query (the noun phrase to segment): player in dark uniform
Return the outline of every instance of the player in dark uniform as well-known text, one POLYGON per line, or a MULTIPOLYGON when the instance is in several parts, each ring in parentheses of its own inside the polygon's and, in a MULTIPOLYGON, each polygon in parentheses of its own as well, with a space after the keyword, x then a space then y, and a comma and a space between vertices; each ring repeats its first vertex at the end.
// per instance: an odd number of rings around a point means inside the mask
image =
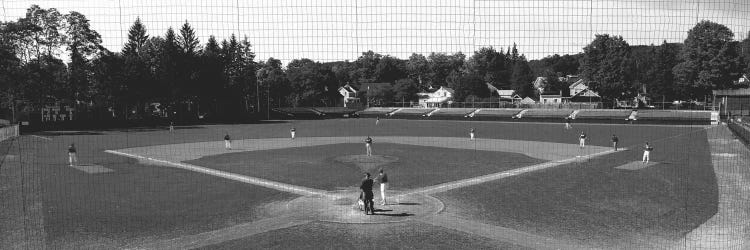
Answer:
POLYGON ((614 150, 615 151, 619 150, 618 149, 619 138, 614 134, 613 134, 611 139, 614 150))
POLYGON ((374 212, 374 206, 373 202, 374 196, 372 189, 374 184, 373 180, 370 178, 370 174, 369 173, 365 173, 365 177, 360 186, 360 187, 364 201, 365 207, 365 213, 367 216, 368 212, 369 211, 372 215, 376 214, 374 212))
POLYGON ((372 156, 372 146, 371 146, 373 141, 372 138, 368 136, 365 140, 366 146, 366 155, 368 156, 372 156))

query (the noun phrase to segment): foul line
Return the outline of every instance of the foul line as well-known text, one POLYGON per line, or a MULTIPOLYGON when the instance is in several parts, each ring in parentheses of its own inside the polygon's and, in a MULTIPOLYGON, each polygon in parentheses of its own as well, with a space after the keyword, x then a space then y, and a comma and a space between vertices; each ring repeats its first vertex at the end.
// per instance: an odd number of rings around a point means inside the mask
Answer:
POLYGON ((246 183, 265 187, 281 191, 307 196, 319 195, 322 196, 331 196, 325 192, 327 191, 304 187, 253 177, 212 169, 184 163, 179 163, 147 157, 111 150, 105 150, 104 152, 142 160, 152 161, 191 171, 197 172, 246 183))
MULTIPOLYGON (((470 186, 487 182, 504 178, 541 170, 569 163, 584 158, 590 158, 617 152, 613 150, 604 151, 579 157, 575 157, 557 161, 552 161, 535 165, 510 170, 492 174, 485 175, 477 177, 455 181, 417 189, 410 192, 405 193, 399 196, 415 194, 432 194, 463 187, 470 186)), ((627 148, 623 148, 622 151, 627 150, 627 148)))
POLYGON ((52 141, 52 140, 51 138, 35 135, 31 135, 29 136, 34 137, 50 141, 52 141))

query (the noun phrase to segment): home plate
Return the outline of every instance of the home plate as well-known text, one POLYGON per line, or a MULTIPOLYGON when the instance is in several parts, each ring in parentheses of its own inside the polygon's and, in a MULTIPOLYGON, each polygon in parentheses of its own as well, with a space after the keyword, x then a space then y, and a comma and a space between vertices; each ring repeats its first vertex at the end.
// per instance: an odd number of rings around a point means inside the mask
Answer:
POLYGON ((87 173, 90 174, 95 174, 113 172, 113 170, 99 165, 89 164, 91 165, 79 165, 73 166, 71 167, 87 173))
POLYGON ((660 163, 656 162, 650 162, 646 164, 644 164, 640 161, 633 161, 635 162, 631 162, 614 168, 626 170, 638 170, 649 167, 660 163))

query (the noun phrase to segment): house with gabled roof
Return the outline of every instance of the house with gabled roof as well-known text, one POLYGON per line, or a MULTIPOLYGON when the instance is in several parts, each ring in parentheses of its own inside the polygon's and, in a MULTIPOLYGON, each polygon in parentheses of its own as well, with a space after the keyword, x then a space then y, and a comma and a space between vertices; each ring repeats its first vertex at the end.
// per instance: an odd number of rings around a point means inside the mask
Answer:
POLYGON ((442 104, 452 102, 455 91, 451 88, 441 86, 440 88, 436 89, 429 90, 424 92, 416 93, 419 97, 419 105, 422 107, 440 107, 442 104))
POLYGON ((357 90, 348 84, 346 84, 338 89, 339 94, 342 96, 341 101, 343 105, 343 107, 348 107, 359 106, 360 104, 360 99, 359 99, 357 94, 357 90))

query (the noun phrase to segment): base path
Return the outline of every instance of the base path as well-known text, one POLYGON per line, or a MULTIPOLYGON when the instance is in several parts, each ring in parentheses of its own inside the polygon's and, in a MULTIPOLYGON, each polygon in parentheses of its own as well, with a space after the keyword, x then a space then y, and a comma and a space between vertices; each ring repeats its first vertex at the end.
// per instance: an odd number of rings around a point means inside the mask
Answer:
MULTIPOLYGON (((173 162, 179 162, 197 159, 202 157, 228 153, 267 150, 348 143, 363 143, 364 137, 301 137, 294 140, 287 138, 253 139, 237 140, 232 142, 233 150, 225 150, 223 141, 215 141, 160 145, 111 150, 116 152, 173 162)), ((607 151, 610 147, 587 146, 583 149, 577 148, 577 141, 572 141, 571 144, 547 142, 513 140, 493 139, 477 139, 472 141, 467 138, 457 137, 419 137, 383 136, 381 137, 374 137, 373 150, 376 155, 379 143, 391 143, 411 145, 474 150, 510 152, 523 154, 530 157, 552 161, 562 160, 581 155, 587 155, 607 151)))

